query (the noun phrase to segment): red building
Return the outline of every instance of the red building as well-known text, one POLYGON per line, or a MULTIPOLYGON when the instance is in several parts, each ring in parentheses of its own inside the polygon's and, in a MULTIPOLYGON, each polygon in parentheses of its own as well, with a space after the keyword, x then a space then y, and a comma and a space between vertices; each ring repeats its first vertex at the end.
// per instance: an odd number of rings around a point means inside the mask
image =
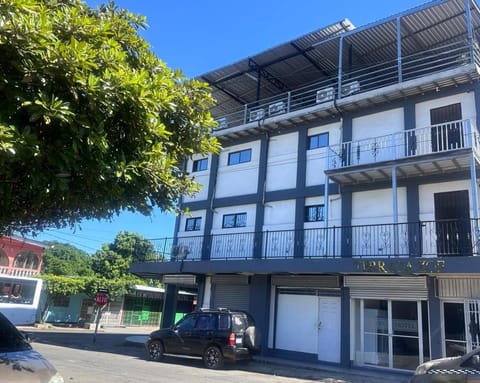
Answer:
POLYGON ((43 257, 43 251, 45 247, 43 243, 24 238, 12 236, 13 237, 0 237, 0 275, 6 275, 28 277, 40 273, 43 257))

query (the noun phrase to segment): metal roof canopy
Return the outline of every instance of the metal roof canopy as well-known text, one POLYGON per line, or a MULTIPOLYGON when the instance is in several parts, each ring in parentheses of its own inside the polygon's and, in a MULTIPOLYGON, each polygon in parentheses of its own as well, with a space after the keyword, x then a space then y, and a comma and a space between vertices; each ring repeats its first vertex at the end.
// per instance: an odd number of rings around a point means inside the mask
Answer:
POLYGON ((241 106, 296 89, 306 85, 331 78, 333 83, 339 76, 339 61, 342 66, 342 76, 370 64, 390 63, 399 59, 399 53, 404 57, 442 44, 468 39, 468 27, 466 3, 470 3, 470 11, 473 36, 477 36, 480 28, 480 9, 474 0, 434 0, 422 5, 356 29, 347 18, 341 21, 234 63, 199 76, 198 79, 209 83, 218 104, 212 108, 213 117, 217 117, 227 114, 241 106), (400 26, 401 44, 397 40, 398 32, 397 26, 400 26), (339 58, 339 48, 343 46, 341 60, 339 58))

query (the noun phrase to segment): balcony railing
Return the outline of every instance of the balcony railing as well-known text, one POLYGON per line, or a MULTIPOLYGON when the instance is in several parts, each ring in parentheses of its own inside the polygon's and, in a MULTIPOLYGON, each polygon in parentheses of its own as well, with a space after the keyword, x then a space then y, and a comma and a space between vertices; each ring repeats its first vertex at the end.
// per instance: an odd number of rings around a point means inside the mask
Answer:
POLYGON ((185 237, 157 239, 153 240, 158 255, 144 261, 183 261, 216 260, 289 259, 296 258, 300 259, 367 258, 431 257, 480 255, 480 223, 476 220, 460 220, 427 221, 408 223, 361 225, 298 230, 272 231, 185 237))
MULTIPOLYGON (((336 76, 284 93, 247 104, 225 115, 218 116, 217 121, 219 130, 241 125, 292 112, 298 111, 352 95, 396 84, 428 75, 463 66, 471 62, 471 50, 468 41, 459 41, 454 43, 446 44, 427 50, 403 57, 399 60, 395 57, 391 61, 360 66, 344 72, 340 79, 336 76)), ((478 49, 474 49, 474 61, 480 64, 478 49)))
POLYGON ((370 138, 362 140, 346 142, 328 147, 328 170, 395 160, 457 150, 467 148, 473 148, 478 151, 480 147, 480 135, 471 119, 461 121, 455 121, 423 128, 408 130, 388 135, 370 138))
POLYGON ((28 269, 15 267, 1 266, 0 267, 0 275, 6 275, 20 277, 29 277, 38 274, 38 270, 34 269, 28 269))

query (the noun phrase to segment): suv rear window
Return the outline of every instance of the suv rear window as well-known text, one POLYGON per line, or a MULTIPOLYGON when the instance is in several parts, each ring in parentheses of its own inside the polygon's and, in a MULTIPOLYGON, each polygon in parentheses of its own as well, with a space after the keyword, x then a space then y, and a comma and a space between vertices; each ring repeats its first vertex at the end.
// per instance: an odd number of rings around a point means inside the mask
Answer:
POLYGON ((232 327, 232 331, 235 332, 242 332, 246 330, 249 325, 249 322, 247 316, 239 314, 235 314, 231 316, 233 321, 232 327))

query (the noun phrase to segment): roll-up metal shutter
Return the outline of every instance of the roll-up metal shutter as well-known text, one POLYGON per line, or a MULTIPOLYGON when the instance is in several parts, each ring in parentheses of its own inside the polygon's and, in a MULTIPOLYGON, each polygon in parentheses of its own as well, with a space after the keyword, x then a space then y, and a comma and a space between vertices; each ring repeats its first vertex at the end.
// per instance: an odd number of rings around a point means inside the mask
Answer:
POLYGON ((480 278, 448 278, 438 277, 437 282, 437 296, 440 298, 480 298, 480 278))
POLYGON ((221 307, 225 308, 249 311, 250 309, 249 303, 250 303, 250 285, 222 284, 215 284, 214 288, 213 301, 213 306, 216 308, 221 307))
POLYGON ((211 281, 212 279, 212 284, 234 284, 239 285, 248 284, 249 282, 249 277, 246 275, 213 275, 211 281))
POLYGON ((426 300, 428 297, 428 290, 426 277, 413 277, 391 276, 346 276, 344 279, 344 286, 350 288, 350 297, 355 298, 396 299, 413 299, 417 300, 421 299, 426 300))
POLYGON ((280 287, 292 287, 315 288, 340 288, 340 278, 337 276, 328 276, 296 275, 291 276, 277 275, 273 275, 272 278, 272 285, 280 287))

